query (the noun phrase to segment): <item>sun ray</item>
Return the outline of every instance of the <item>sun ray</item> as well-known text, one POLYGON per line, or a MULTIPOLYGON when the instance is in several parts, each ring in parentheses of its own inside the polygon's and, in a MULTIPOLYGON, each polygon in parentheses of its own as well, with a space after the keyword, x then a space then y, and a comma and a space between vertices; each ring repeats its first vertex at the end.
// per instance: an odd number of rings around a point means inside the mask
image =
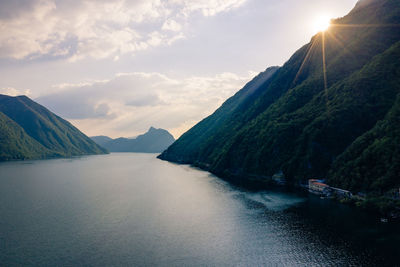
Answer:
POLYGON ((329 26, 334 27, 342 27, 357 28, 361 28, 366 27, 364 28, 373 27, 400 27, 400 24, 332 24, 329 26))
POLYGON ((310 46, 308 48, 306 55, 303 60, 301 65, 300 66, 298 71, 292 83, 292 86, 294 86, 303 69, 305 64, 308 60, 311 55, 311 53, 316 44, 316 37, 312 42, 310 46))
POLYGON ((326 64, 326 60, 325 43, 325 32, 322 32, 322 56, 323 66, 324 82, 324 86, 326 91, 328 86, 327 81, 327 77, 326 64))
POLYGON ((326 31, 326 32, 332 40, 338 44, 338 45, 342 47, 342 48, 345 52, 346 53, 351 56, 354 57, 353 53, 347 48, 343 42, 330 31, 326 31))
MULTIPOLYGON (((326 101, 327 112, 329 113, 330 107, 328 93, 328 74, 327 70, 326 47, 326 39, 328 34, 331 39, 343 48, 348 55, 354 56, 340 39, 335 36, 333 32, 328 29, 331 28, 341 28, 339 27, 348 28, 359 28, 366 27, 364 28, 383 27, 400 27, 400 24, 332 24, 326 20, 321 19, 315 24, 318 28, 319 33, 321 37, 322 61, 323 77, 325 101, 326 101)), ((319 38, 314 38, 308 48, 305 56, 293 81, 292 86, 294 86, 303 70, 306 63, 309 59, 311 57, 311 53, 319 40, 319 38)))
POLYGON ((323 71, 324 87, 324 91, 326 103, 328 114, 329 112, 329 106, 328 89, 327 71, 326 62, 326 56, 325 37, 325 32, 322 32, 321 36, 322 40, 322 59, 323 71))

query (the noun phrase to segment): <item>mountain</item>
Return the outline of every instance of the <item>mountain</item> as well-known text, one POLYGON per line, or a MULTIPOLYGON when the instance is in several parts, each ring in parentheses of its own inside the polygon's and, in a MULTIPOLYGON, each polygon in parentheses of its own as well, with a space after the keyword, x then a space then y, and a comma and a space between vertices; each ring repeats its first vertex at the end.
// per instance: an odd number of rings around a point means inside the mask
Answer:
POLYGON ((122 138, 112 139, 108 137, 104 136, 96 136, 91 138, 100 145, 106 148, 111 152, 130 152, 153 153, 159 153, 163 151, 175 141, 174 137, 167 131, 162 129, 156 129, 152 127, 146 133, 135 138, 122 138))
POLYGON ((0 113, 0 161, 9 160, 14 160, 28 158, 40 158, 51 155, 49 150, 48 150, 38 142, 29 136, 25 131, 25 130, 12 120, 1 112, 0 113))
POLYGON ((351 145, 336 161, 329 176, 331 184, 340 184, 349 189, 356 192, 360 191, 364 192, 384 190, 385 191, 392 189, 392 192, 398 192, 397 184, 399 184, 400 168, 400 96, 397 96, 395 103, 383 120, 379 121, 373 128, 355 140, 351 145), (396 184, 396 188, 392 187, 396 184))
POLYGON ((282 172, 289 183, 296 184, 311 178, 327 179, 328 183, 342 188, 383 194, 400 187, 399 156, 399 132, 398 101, 400 90, 400 0, 361 0, 347 16, 332 21, 331 27, 325 32, 319 33, 312 38, 310 43, 299 49, 282 67, 269 69, 257 76, 235 95, 229 99, 217 110, 185 133, 158 157, 165 160, 196 165, 228 179, 237 179, 243 181, 250 179, 269 180, 274 174, 282 172))
POLYGON ((0 95, 0 160, 29 159, 34 159, 56 157, 66 157, 82 155, 107 153, 107 151, 99 146, 67 121, 59 117, 42 106, 25 96, 12 97, 5 95, 0 95))
POLYGON ((105 147, 104 145, 108 142, 112 141, 113 139, 107 136, 92 136, 94 137, 90 137, 94 142, 103 147, 105 147))

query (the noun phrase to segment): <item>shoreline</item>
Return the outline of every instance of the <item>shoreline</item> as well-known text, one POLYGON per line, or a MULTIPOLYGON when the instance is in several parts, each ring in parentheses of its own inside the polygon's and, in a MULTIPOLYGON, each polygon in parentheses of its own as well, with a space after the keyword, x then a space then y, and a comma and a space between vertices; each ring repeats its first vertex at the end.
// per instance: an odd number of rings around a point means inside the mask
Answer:
POLYGON ((206 171, 231 184, 240 187, 251 190, 262 190, 271 189, 271 187, 284 188, 309 193, 307 194, 320 195, 325 200, 331 200, 346 205, 350 205, 374 215, 383 222, 400 222, 400 200, 391 199, 381 196, 368 195, 364 198, 362 198, 357 195, 352 195, 351 198, 331 196, 325 196, 322 194, 317 194, 310 191, 307 184, 291 184, 278 182, 269 176, 263 176, 251 174, 234 174, 226 170, 223 172, 212 171, 207 164, 198 162, 194 163, 174 161, 163 158, 160 155, 156 157, 161 160, 181 165, 188 165, 206 171))

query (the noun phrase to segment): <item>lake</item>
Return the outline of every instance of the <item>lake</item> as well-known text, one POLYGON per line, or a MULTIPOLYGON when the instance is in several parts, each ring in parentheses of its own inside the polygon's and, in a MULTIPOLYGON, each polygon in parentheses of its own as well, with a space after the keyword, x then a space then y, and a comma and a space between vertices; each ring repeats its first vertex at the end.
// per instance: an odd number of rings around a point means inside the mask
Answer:
POLYGON ((231 266, 389 266, 398 264, 400 249, 400 226, 392 223, 382 224, 376 218, 357 209, 303 193, 275 189, 258 191, 235 187, 209 173, 188 166, 178 165, 158 160, 155 154, 114 153, 114 154, 65 159, 0 163, 0 261, 3 266, 39 265, 44 266, 180 266, 184 265, 231 266))

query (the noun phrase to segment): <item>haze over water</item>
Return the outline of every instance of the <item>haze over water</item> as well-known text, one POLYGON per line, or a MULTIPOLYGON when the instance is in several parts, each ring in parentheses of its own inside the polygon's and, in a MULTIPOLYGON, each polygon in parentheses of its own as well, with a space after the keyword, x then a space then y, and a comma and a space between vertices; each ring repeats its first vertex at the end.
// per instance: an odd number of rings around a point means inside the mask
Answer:
POLYGON ((400 232, 398 225, 378 223, 373 217, 355 209, 301 193, 270 191, 255 192, 234 187, 207 172, 158 160, 154 154, 112 154, 71 159, 0 163, 0 260, 3 266, 23 265, 60 266, 84 265, 88 266, 149 265, 173 266, 182 265, 208 265, 212 266, 231 265, 259 266, 265 265, 306 266, 325 266, 396 265, 400 232))

